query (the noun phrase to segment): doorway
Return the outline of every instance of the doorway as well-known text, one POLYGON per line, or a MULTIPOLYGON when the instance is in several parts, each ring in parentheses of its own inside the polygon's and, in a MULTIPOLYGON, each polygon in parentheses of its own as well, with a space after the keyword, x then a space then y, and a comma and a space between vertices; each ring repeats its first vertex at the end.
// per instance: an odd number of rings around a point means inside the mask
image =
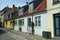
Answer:
POLYGON ((60 36, 60 14, 54 14, 54 35, 56 36, 60 36))

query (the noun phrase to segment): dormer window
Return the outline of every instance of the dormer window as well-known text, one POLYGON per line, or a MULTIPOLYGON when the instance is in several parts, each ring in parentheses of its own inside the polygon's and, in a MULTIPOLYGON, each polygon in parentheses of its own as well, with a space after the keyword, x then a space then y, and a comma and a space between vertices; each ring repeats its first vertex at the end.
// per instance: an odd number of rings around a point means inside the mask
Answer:
POLYGON ((8 20, 10 18, 10 14, 8 14, 8 20))
POLYGON ((23 9, 22 7, 19 11, 19 15, 23 15, 23 9))
POLYGON ((57 3, 60 2, 60 0, 53 0, 53 3, 57 3))
POLYGON ((32 2, 30 3, 29 4, 29 12, 33 12, 33 2, 32 2))
POLYGON ((22 7, 19 11, 19 15, 22 15, 28 10, 29 6, 30 5, 26 5, 22 7))

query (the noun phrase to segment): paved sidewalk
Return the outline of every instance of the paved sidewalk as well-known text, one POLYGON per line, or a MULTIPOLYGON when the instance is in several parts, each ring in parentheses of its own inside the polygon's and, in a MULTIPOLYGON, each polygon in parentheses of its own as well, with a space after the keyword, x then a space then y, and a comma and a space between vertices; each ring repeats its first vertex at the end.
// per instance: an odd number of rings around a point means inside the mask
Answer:
POLYGON ((26 32, 21 32, 14 30, 12 30, 4 28, 6 30, 12 32, 25 38, 28 40, 47 40, 42 37, 37 35, 32 35, 26 32))

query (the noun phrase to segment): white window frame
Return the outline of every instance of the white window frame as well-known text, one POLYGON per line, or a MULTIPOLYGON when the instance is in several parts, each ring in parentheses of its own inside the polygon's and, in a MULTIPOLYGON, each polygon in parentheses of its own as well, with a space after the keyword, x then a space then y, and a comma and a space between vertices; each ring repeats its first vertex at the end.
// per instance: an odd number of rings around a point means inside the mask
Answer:
POLYGON ((24 26, 24 19, 19 19, 21 20, 18 20, 18 22, 21 21, 23 21, 23 25, 22 22, 21 23, 22 25, 20 26, 24 26))
POLYGON ((35 18, 37 18, 37 19, 35 19, 35 26, 40 27, 41 26, 41 16, 35 16, 35 18), (38 20, 38 17, 40 17, 40 20, 38 20), (36 21, 37 21, 37 25, 36 25, 36 21), (40 21, 40 23, 38 21, 40 21), (39 25, 40 24, 40 25, 39 25))

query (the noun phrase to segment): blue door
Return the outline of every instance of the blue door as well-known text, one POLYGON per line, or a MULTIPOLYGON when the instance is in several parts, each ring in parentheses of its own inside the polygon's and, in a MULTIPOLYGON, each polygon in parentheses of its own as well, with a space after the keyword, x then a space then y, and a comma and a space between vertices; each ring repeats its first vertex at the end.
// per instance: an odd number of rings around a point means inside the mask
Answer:
POLYGON ((54 32, 55 36, 60 36, 60 14, 56 14, 55 16, 54 14, 54 32))

